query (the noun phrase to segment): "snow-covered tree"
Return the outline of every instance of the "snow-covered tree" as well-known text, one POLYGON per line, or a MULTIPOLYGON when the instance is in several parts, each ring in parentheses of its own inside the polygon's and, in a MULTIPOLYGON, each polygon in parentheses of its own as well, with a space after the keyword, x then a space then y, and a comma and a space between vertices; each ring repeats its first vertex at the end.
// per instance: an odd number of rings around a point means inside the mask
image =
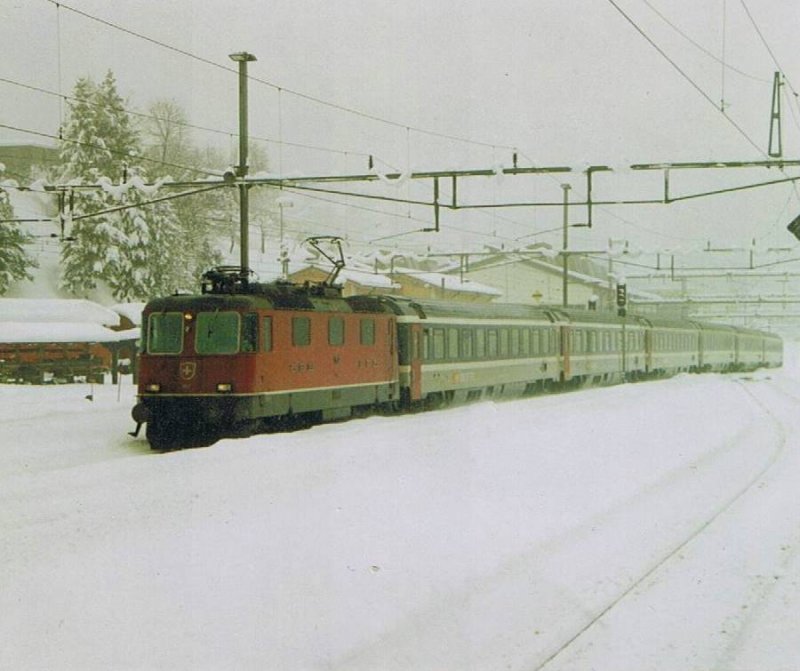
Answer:
POLYGON ((6 191, 0 188, 0 295, 5 294, 13 282, 23 280, 32 280, 30 269, 37 266, 36 261, 25 251, 25 245, 31 242, 31 237, 19 229, 18 223, 11 221, 15 215, 6 191))
POLYGON ((71 242, 66 242, 62 252, 62 286, 73 294, 82 295, 102 284, 107 285, 117 300, 142 300, 158 294, 169 293, 182 284, 182 263, 178 255, 180 242, 175 214, 169 202, 148 204, 149 190, 142 188, 147 177, 141 163, 141 142, 117 89, 113 74, 109 72, 99 86, 86 77, 77 82, 63 134, 61 153, 62 169, 57 181, 76 185, 101 184, 103 189, 74 189, 72 213, 73 220, 67 232, 71 242))

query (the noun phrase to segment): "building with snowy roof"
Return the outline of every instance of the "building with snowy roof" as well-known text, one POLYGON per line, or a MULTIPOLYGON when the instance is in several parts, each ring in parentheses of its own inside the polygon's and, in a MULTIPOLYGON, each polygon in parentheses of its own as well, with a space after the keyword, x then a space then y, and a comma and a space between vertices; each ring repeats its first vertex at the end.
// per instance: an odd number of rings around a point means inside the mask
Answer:
MULTIPOLYGON (((341 284, 343 288, 342 292, 344 296, 371 294, 383 294, 396 292, 399 287, 387 275, 375 273, 365 268, 347 267, 340 271, 336 279, 336 284, 341 284)), ((306 264, 288 275, 289 281, 301 284, 306 282, 313 283, 319 283, 325 281, 330 276, 330 267, 313 264, 306 264)))
MULTIPOLYGON (((497 250, 469 255, 461 255, 460 261, 449 268, 446 272, 458 277, 479 282, 496 288, 500 294, 494 302, 546 305, 564 305, 564 268, 559 261, 557 252, 539 247, 538 249, 507 251, 497 250)), ((616 310, 616 284, 618 280, 614 273, 613 268, 576 254, 570 258, 566 275, 568 304, 573 307, 587 308, 592 302, 600 310, 616 310)), ((627 285, 627 297, 631 304, 641 305, 647 312, 646 302, 657 300, 658 296, 627 285)))
POLYGON ((119 330, 121 319, 117 312, 87 300, 79 299, 30 299, 0 298, 0 379, 7 382, 28 382, 71 381, 78 378, 102 379, 105 372, 111 372, 115 379, 120 359, 125 359, 133 364, 135 357, 135 345, 140 333, 138 328, 119 330))
POLYGON ((413 298, 429 298, 475 302, 489 302, 501 296, 502 292, 493 286, 470 279, 461 277, 446 273, 395 268, 392 278, 399 286, 399 294, 413 298))

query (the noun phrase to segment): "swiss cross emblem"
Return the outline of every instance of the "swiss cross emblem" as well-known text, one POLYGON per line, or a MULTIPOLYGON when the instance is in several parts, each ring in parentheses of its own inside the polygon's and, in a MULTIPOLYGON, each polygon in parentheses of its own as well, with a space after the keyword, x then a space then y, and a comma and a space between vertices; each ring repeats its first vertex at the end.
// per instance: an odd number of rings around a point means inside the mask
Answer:
POLYGON ((180 375, 181 379, 185 380, 189 380, 193 379, 196 373, 196 362, 185 361, 180 364, 180 375))

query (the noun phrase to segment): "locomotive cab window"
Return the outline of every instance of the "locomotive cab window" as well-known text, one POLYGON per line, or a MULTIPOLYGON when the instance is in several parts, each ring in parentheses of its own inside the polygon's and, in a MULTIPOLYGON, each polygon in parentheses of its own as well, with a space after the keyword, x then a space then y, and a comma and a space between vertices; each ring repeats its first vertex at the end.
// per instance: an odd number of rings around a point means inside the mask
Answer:
POLYGON ((223 312, 216 311, 214 312, 201 312, 197 314, 195 340, 195 349, 198 354, 232 354, 237 352, 239 348, 240 315, 236 312, 229 311, 223 312))
POLYGON ((183 348, 183 314, 176 312, 168 313, 151 313, 148 318, 147 341, 146 348, 149 353, 158 354, 179 354, 183 348))

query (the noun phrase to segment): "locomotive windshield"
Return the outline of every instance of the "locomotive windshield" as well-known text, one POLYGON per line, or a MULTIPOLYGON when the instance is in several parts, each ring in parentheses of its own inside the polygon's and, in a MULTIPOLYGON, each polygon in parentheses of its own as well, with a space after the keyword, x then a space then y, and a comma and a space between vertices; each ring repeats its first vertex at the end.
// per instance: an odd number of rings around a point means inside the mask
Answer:
POLYGON ((240 317, 239 312, 227 311, 225 312, 201 312, 197 314, 195 349, 198 354, 232 354, 238 352, 240 327, 239 322, 240 317))
POLYGON ((182 328, 183 318, 181 313, 171 312, 169 313, 153 313, 149 315, 147 335, 147 352, 157 354, 176 354, 182 352, 182 328))

